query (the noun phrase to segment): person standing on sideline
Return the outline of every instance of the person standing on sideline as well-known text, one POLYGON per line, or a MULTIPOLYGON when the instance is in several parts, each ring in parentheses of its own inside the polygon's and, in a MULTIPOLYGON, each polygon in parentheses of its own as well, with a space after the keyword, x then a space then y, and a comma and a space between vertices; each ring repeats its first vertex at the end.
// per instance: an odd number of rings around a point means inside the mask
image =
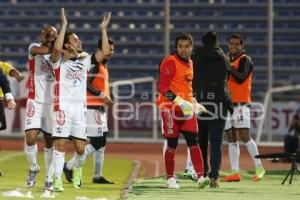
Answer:
POLYGON ((175 43, 176 51, 177 52, 164 58, 160 65, 160 76, 158 85, 159 95, 157 99, 157 104, 160 110, 162 121, 163 136, 167 141, 167 147, 164 156, 167 178, 167 188, 179 189, 179 185, 176 181, 174 174, 175 162, 175 153, 178 143, 179 133, 182 133, 190 150, 191 157, 197 176, 197 181, 199 188, 203 188, 210 184, 210 180, 203 177, 203 162, 201 152, 197 140, 198 129, 196 115, 193 109, 193 92, 192 88, 193 72, 193 65, 190 57, 193 47, 193 40, 191 34, 186 33, 177 36, 175 43))
MULTIPOLYGON (((25 78, 22 74, 22 73, 17 70, 16 68, 12 67, 9 63, 0 61, 0 68, 3 74, 3 75, 8 76, 8 75, 15 78, 19 81, 21 81, 25 78)), ((5 130, 7 126, 6 125, 6 120, 4 110, 4 105, 3 98, 4 96, 2 88, 0 86, 0 130, 5 130)))
POLYGON ((243 40, 241 36, 237 34, 230 35, 228 47, 229 49, 229 55, 232 67, 231 71, 231 75, 228 82, 229 88, 231 92, 232 98, 234 105, 234 111, 227 119, 225 128, 228 141, 229 149, 229 155, 231 167, 231 174, 223 178, 222 181, 230 182, 235 181, 241 181, 241 176, 239 170, 239 159, 240 151, 238 142, 238 138, 245 143, 246 147, 252 158, 256 167, 255 174, 253 177, 253 181, 258 181, 262 179, 265 173, 265 171, 262 165, 261 160, 254 157, 259 154, 258 152, 257 145, 251 137, 250 134, 250 115, 251 93, 252 76, 253 68, 253 63, 251 57, 245 54, 243 40))
POLYGON ((219 187, 218 181, 221 164, 222 154, 221 150, 222 144, 222 139, 228 110, 232 110, 230 94, 228 88, 227 81, 230 74, 230 63, 228 58, 221 48, 218 45, 218 35, 214 32, 210 31, 203 35, 202 40, 203 46, 199 47, 192 56, 194 70, 193 89, 195 95, 198 102, 204 105, 208 112, 198 116, 198 123, 199 129, 198 138, 199 144, 203 153, 204 167, 204 176, 210 175, 211 183, 210 187, 214 188, 219 187), (210 172, 207 158, 208 138, 210 142, 210 172))

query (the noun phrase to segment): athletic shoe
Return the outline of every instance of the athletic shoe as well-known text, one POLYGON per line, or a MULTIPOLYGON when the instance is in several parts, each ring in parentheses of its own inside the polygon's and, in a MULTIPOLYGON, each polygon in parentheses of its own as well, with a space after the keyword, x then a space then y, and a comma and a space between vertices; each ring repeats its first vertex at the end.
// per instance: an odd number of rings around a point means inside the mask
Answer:
POLYGON ((193 170, 191 170, 185 169, 184 176, 186 178, 190 179, 194 181, 197 181, 197 176, 193 170))
POLYGON ((102 184, 116 184, 112 181, 109 181, 105 179, 105 178, 101 176, 102 177, 94 177, 92 181, 93 183, 102 184))
POLYGON ((30 170, 27 178, 27 187, 33 187, 35 185, 36 181, 37 174, 39 173, 40 169, 40 168, 38 165, 35 170, 30 170))
POLYGON ((54 190, 57 192, 63 192, 64 190, 62 180, 61 178, 56 178, 54 184, 54 190))
POLYGON ((63 171, 68 182, 72 182, 73 175, 73 171, 68 169, 67 166, 67 165, 68 164, 64 163, 63 171))
POLYGON ((205 188, 205 187, 210 185, 211 181, 210 179, 206 177, 206 178, 202 176, 199 178, 198 178, 197 182, 198 186, 200 189, 205 188))
POLYGON ((265 173, 265 169, 261 166, 257 166, 259 167, 256 167, 255 175, 253 176, 253 180, 256 181, 258 181, 262 179, 265 173))
POLYGON ((235 173, 230 175, 229 175, 222 178, 221 181, 224 182, 239 182, 241 180, 241 176, 240 173, 235 173))
POLYGON ((180 188, 176 181, 177 180, 173 177, 172 177, 168 179, 167 182, 167 188, 172 189, 179 189, 180 188))
POLYGON ((51 182, 46 181, 44 184, 44 190, 47 191, 45 190, 54 191, 53 183, 51 182))
POLYGON ((82 167, 79 168, 75 167, 73 169, 73 177, 72 181, 73 179, 73 184, 74 188, 79 189, 77 188, 81 187, 82 173, 82 167))
POLYGON ((218 180, 213 178, 211 178, 210 181, 210 188, 218 188, 219 186, 218 180))

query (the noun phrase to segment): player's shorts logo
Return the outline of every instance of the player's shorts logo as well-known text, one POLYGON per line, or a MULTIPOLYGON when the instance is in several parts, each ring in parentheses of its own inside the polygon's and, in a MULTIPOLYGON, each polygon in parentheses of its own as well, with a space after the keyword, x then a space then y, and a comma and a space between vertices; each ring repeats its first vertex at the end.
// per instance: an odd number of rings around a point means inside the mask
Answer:
POLYGON ((27 114, 26 112, 27 117, 33 117, 35 112, 35 108, 32 102, 28 102, 27 105, 27 114))
POLYGON ((94 113, 94 117, 96 122, 98 125, 102 125, 102 123, 101 112, 99 111, 95 111, 94 113))
POLYGON ((56 112, 56 121, 58 125, 62 126, 65 122, 65 115, 63 111, 60 111, 56 112))
POLYGON ((170 111, 167 111, 165 117, 166 115, 166 121, 165 122, 168 129, 174 128, 173 127, 173 120, 172 115, 170 111))

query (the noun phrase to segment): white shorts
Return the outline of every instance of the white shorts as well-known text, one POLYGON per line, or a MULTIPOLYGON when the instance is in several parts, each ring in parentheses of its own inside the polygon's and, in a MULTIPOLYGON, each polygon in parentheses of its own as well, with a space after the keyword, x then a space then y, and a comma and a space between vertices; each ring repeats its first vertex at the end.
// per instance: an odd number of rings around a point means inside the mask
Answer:
POLYGON ((53 132, 52 137, 65 138, 76 138, 85 140, 87 139, 86 128, 86 110, 82 109, 82 110, 73 109, 75 110, 69 111, 57 111, 53 112, 53 132))
POLYGON ((52 134, 52 119, 51 115, 53 108, 53 106, 48 104, 39 103, 34 100, 28 98, 26 106, 25 126, 25 131, 33 129, 40 129, 44 132, 51 134, 52 134))
POLYGON ((107 111, 102 111, 94 109, 88 109, 87 112, 87 136, 90 137, 102 137, 104 132, 108 132, 107 117, 107 111))
POLYGON ((228 130, 232 128, 239 129, 250 129, 250 109, 249 105, 237 105, 239 106, 234 106, 234 111, 232 115, 228 112, 227 118, 225 126, 225 130, 228 130))

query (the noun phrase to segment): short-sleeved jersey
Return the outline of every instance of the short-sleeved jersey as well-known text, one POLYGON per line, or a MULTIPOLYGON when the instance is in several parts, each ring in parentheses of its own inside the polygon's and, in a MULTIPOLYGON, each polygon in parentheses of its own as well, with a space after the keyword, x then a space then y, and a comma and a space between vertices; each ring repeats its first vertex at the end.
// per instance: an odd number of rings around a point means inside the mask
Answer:
POLYGON ((69 60, 65 60, 61 58, 55 63, 51 63, 54 70, 56 81, 55 88, 54 111, 65 110, 70 111, 76 109, 86 109, 86 89, 87 73, 91 66, 91 56, 88 56, 83 59, 69 60))
POLYGON ((32 43, 29 47, 29 58, 28 56, 29 62, 29 73, 28 88, 29 86, 28 98, 40 103, 51 104, 53 101, 53 84, 55 80, 53 70, 51 66, 50 59, 50 54, 44 55, 38 55, 34 56, 30 54, 30 49, 35 46, 40 48, 41 44, 36 43, 32 43))

